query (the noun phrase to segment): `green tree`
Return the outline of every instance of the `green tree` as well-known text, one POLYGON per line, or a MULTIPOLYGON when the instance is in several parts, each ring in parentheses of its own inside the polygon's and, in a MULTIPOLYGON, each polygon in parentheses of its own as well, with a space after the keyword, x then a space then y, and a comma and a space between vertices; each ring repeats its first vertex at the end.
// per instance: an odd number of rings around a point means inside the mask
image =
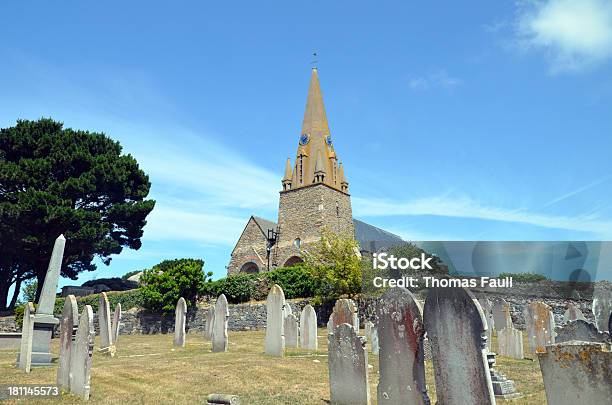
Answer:
POLYGON ((63 124, 49 119, 34 121, 19 120, 14 127, 0 129, 0 312, 13 308, 23 282, 34 278, 38 281, 37 300, 44 280, 54 241, 62 233, 67 239, 61 275, 75 280, 80 272, 97 270, 93 259, 98 258, 108 266, 112 255, 121 253, 124 247, 139 249, 147 216, 154 207, 155 201, 146 199, 150 186, 149 179, 132 156, 123 154, 121 145, 103 134, 63 128, 63 124), (9 288, 14 285, 13 297, 7 305, 9 288))
POLYGON ((361 260, 358 243, 350 236, 340 235, 324 228, 321 238, 314 246, 303 252, 305 264, 320 283, 319 295, 326 298, 336 298, 343 295, 354 296, 360 292, 362 283, 361 260))
POLYGON ((148 270, 145 270, 140 280, 141 284, 141 290, 145 308, 155 312, 171 313, 175 310, 176 304, 181 296, 187 301, 188 305, 195 305, 199 292, 205 290, 206 285, 212 276, 212 272, 204 273, 203 269, 204 261, 197 259, 176 259, 174 260, 167 260, 162 262, 148 270))
POLYGON ((22 290, 23 302, 23 303, 32 302, 34 302, 36 297, 37 286, 38 284, 37 280, 30 280, 24 283, 22 290))

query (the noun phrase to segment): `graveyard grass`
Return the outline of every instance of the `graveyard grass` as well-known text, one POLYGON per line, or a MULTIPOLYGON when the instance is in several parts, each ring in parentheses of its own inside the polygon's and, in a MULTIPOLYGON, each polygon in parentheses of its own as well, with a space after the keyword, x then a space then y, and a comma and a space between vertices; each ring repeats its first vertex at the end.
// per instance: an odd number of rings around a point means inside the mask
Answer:
MULTIPOLYGON (((109 358, 96 352, 99 347, 99 337, 96 337, 91 384, 90 404, 140 404, 203 403, 208 393, 223 393, 240 395, 243 404, 256 405, 291 404, 325 404, 329 399, 326 328, 319 330, 319 352, 311 353, 298 349, 287 349, 285 358, 276 358, 263 355, 265 331, 229 332, 229 353, 211 353, 211 342, 204 340, 200 333, 188 333, 186 340, 186 347, 173 350, 173 334, 141 335, 120 335, 117 347, 117 357, 109 358)), ((541 376, 537 360, 516 360, 498 357, 497 368, 516 382, 518 390, 524 394, 523 398, 509 402, 498 400, 498 403, 527 404, 545 404, 546 400, 541 376)), ((27 375, 13 366, 16 350, 0 350, 0 384, 55 384, 57 367, 35 368, 27 375)), ((378 381, 378 357, 370 354, 369 362, 373 367, 369 373, 372 404, 376 404, 376 385, 378 381)), ((47 403, 51 402, 69 404, 85 402, 69 394, 63 394, 60 399, 25 400, 18 403, 47 403)), ((427 362, 427 382, 432 402, 435 403, 435 387, 431 364, 427 362)), ((52 341, 52 353, 58 353, 58 338, 52 341)), ((6 404, 19 402, 2 401, 6 404)))

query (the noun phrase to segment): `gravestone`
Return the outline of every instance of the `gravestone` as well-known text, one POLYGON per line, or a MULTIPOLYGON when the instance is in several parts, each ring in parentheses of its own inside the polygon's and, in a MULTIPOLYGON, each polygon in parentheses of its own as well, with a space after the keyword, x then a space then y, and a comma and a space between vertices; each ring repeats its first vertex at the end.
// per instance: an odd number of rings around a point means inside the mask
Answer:
POLYGON ((479 303, 470 291, 462 288, 433 288, 429 292, 425 302, 424 313, 424 323, 431 349, 434 368, 435 383, 438 403, 448 405, 462 405, 469 404, 490 405, 495 403, 485 344, 487 325, 485 317, 479 303))
POLYGON ((228 322, 229 312, 228 303, 225 295, 221 294, 216 301, 214 309, 213 324, 211 339, 212 339, 212 352, 226 352, 228 349, 228 322))
POLYGON ((333 333, 334 326, 333 313, 331 313, 327 323, 326 325, 328 335, 329 334, 333 333))
POLYGON ((298 321, 295 315, 289 313, 284 321, 284 329, 285 347, 297 348, 298 346, 299 330, 299 326, 298 321))
POLYGON ((58 283, 61 271, 64 249, 66 240, 62 234, 55 241, 51 257, 39 299, 35 314, 32 341, 32 357, 31 362, 32 366, 48 366, 52 364, 52 358, 50 350, 50 344, 53 333, 54 327, 59 324, 59 320, 53 316, 58 283))
POLYGON ((400 404, 429 405, 430 401, 426 390, 423 344, 423 340, 425 332, 422 319, 422 309, 410 291, 404 288, 396 287, 388 290, 379 299, 376 306, 378 337, 380 341, 379 368, 380 378, 377 390, 377 404, 400 404))
POLYGON ((86 305, 79 319, 79 325, 75 341, 73 345, 70 362, 70 389, 71 393, 80 397, 85 400, 88 400, 90 395, 90 381, 95 332, 93 322, 93 311, 90 305, 86 305))
POLYGON ((587 321, 581 310, 574 305, 575 304, 569 303, 571 304, 568 304, 567 308, 563 316, 563 322, 566 323, 570 321, 574 321, 579 319, 582 320, 587 321))
POLYGON ((122 314, 121 303, 117 303, 113 316, 113 319, 111 332, 112 336, 113 344, 117 344, 116 343, 118 339, 120 329, 120 325, 122 314))
POLYGON ((187 305, 185 300, 182 296, 178 301, 176 305, 175 312, 175 319, 174 334, 173 345, 176 347, 185 347, 186 335, 186 321, 187 305))
POLYGON ((593 404, 609 404, 612 397, 612 390, 610 365, 612 364, 612 353, 609 345, 600 343, 572 341, 570 342, 557 343, 546 347, 545 351, 537 353, 545 389, 548 404, 560 405, 593 404))
POLYGON ((479 299, 479 302, 483 311, 487 323, 486 342, 486 346, 489 350, 491 345, 493 332, 495 328, 494 320, 492 312, 493 304, 490 299, 489 300, 486 296, 479 299))
POLYGON ((74 295, 69 295, 65 298, 62 316, 60 323, 60 347, 57 376, 57 384, 59 388, 69 390, 70 386, 70 361, 73 343, 73 333, 74 325, 78 320, 78 309, 76 299, 74 295))
POLYGON ((356 305, 353 300, 347 299, 338 299, 335 304, 333 310, 332 316, 333 322, 333 328, 344 323, 348 323, 352 326, 358 331, 358 326, 357 309, 356 305))
POLYGON ((32 302, 28 302, 25 306, 22 324, 22 333, 21 338, 20 351, 17 362, 19 368, 27 373, 31 372, 34 329, 35 310, 32 302))
MULTIPOLYGON (((492 314, 494 327, 496 331, 498 331, 506 327, 510 313, 509 310, 509 304, 503 299, 496 299, 492 307, 492 314)), ((510 318, 510 323, 512 322, 510 318)))
POLYGON ((609 331, 609 321, 612 310, 612 290, 596 286, 593 295, 592 309, 595 319, 595 323, 597 327, 601 332, 605 331, 609 331))
POLYGON ((98 321, 99 325, 100 343, 100 352, 114 357, 115 349, 112 340, 111 328, 110 309, 109 301, 105 292, 101 292, 99 298, 98 321))
POLYGON ((544 347, 555 342, 554 334, 555 326, 554 317, 550 307, 542 302, 536 301, 527 305, 525 309, 525 317, 526 331, 528 335, 529 349, 531 353, 535 353, 538 351, 544 351, 544 347))
POLYGON ((283 306, 285 302, 285 297, 282 289, 279 285, 274 284, 269 292, 266 303, 266 308, 267 312, 266 319, 265 353, 271 356, 277 356, 282 357, 284 354, 285 343, 284 336, 284 329, 283 306))
POLYGON ((317 332, 317 316, 315 311, 313 307, 308 303, 302 310, 300 317, 300 345, 303 349, 315 351, 318 349, 317 332))
POLYGON ((500 355, 516 359, 524 359, 523 340, 523 336, 522 331, 515 329, 511 324, 498 332, 498 337, 497 337, 499 353, 500 355))
POLYGON ((212 330, 214 322, 214 307, 212 306, 207 309, 206 316, 206 322, 204 330, 204 338, 208 340, 212 340, 212 330))
POLYGON ((379 355, 379 340, 378 331, 376 327, 377 326, 373 326, 370 331, 371 337, 371 348, 372 354, 377 355, 379 355))
POLYGON ((374 325, 371 321, 367 320, 364 324, 364 334, 368 342, 371 342, 371 332, 374 325))
POLYGON ((566 342, 575 340, 582 341, 604 343, 611 343, 610 334, 607 332, 599 332, 595 325, 586 321, 578 319, 580 320, 571 321, 556 329, 557 335, 554 341, 557 343, 566 342))
POLYGON ((282 308, 283 316, 286 319, 287 316, 292 314, 292 310, 291 306, 287 303, 285 303, 282 308))
POLYGON ((335 327, 333 333, 328 336, 328 358, 330 393, 330 403, 335 404, 370 405, 370 393, 368 379, 367 353, 365 345, 365 338, 357 335, 356 330, 349 324, 345 323, 335 327))

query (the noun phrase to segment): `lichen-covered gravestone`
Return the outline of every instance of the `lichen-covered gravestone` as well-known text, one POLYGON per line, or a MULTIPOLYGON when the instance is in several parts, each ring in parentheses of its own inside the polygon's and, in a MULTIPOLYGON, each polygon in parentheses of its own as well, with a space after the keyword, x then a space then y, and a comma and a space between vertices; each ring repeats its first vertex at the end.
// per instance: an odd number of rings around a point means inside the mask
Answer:
POLYGON ((430 404, 425 382, 425 375, 423 341, 425 332, 422 320, 422 309, 410 291, 404 288, 396 287, 390 289, 381 296, 376 305, 378 337, 380 341, 379 368, 380 378, 377 390, 377 398, 378 404, 388 404, 401 405, 405 404, 424 405, 430 404))
MULTIPOLYGON (((496 331, 499 331, 506 327, 508 321, 507 316, 509 316, 509 304, 503 299, 496 299, 492 307, 492 314, 494 326, 496 331)), ((511 324, 511 318, 510 321, 511 324)))
POLYGON ((368 379, 367 355, 365 338, 357 335, 356 330, 349 324, 344 323, 335 327, 334 332, 328 336, 328 360, 331 404, 370 405, 370 393, 368 379))
POLYGON ((59 320, 53 316, 58 283, 61 271, 64 250, 66 241, 62 234, 55 241, 51 257, 36 310, 34 318, 34 326, 32 338, 32 357, 31 362, 32 366, 47 366, 52 365, 52 356, 50 350, 50 344, 54 328, 59 324, 59 320))
POLYGON ((284 329, 285 347, 296 348, 298 347, 299 330, 299 326, 297 318, 292 314, 288 314, 284 321, 284 329))
POLYGON ((354 301, 349 299, 338 299, 335 304, 333 310, 332 316, 333 322, 333 328, 345 323, 349 324, 354 327, 357 332, 359 326, 357 320, 357 309, 356 305, 354 301))
POLYGON ((284 335, 284 327, 283 306, 285 303, 285 297, 282 288, 275 283, 270 290, 267 297, 266 306, 267 313, 266 318, 265 351, 266 355, 283 357, 284 353, 285 344, 284 335))
POLYGON ((485 317, 480 305, 471 292, 462 288, 435 288, 430 290, 425 302, 424 313, 424 323, 431 348, 433 362, 437 400, 439 404, 450 405, 462 405, 469 404, 490 405, 495 403, 485 344, 485 337, 487 326, 485 317))
POLYGON ((609 344, 577 341, 566 342, 554 344, 546 347, 545 351, 537 353, 545 389, 548 404, 560 405, 593 404, 609 404, 612 397, 611 371, 612 357, 609 344))
POLYGON ((228 349, 228 322, 229 312, 228 303, 225 295, 221 294, 218 298, 215 304, 215 308, 213 320, 212 337, 211 335, 212 343, 212 352, 226 352, 228 349))
POLYGON ((601 332, 605 331, 609 331, 609 321, 612 310, 612 290, 602 287, 596 286, 593 296, 592 309, 595 319, 596 326, 601 332))
POLYGON ((18 360, 18 368, 28 373, 31 371, 33 341, 35 312, 34 306, 32 302, 28 302, 25 306, 22 324, 22 331, 20 349, 18 360))
POLYGON ((113 344, 116 344, 119 335, 121 319, 122 315, 121 303, 117 303, 117 304, 114 311, 112 325, 111 333, 112 335, 113 344))
POLYGON ((611 338, 609 333, 605 332, 599 332, 595 325, 586 321, 578 319, 580 320, 571 321, 556 329, 557 335, 554 342, 558 343, 576 340, 581 341, 605 343, 612 343, 611 338))
POLYGON ((328 335, 329 334, 333 333, 334 326, 333 313, 331 313, 327 323, 326 325, 328 335))
POLYGON ((173 345, 176 347, 185 347, 186 337, 186 321, 187 305, 185 300, 182 296, 177 302, 175 310, 175 317, 174 334, 173 345))
POLYGON ((68 295, 65 299, 62 317, 60 321, 60 349, 57 374, 57 384, 60 389, 70 389, 70 365, 73 342, 72 337, 74 324, 78 319, 78 309, 76 299, 74 295, 68 295))
POLYGON ((303 349, 316 351, 318 349, 317 332, 317 316, 315 311, 313 307, 309 304, 303 308, 300 317, 300 345, 303 349))
POLYGON ((80 397, 85 400, 88 400, 90 395, 90 382, 95 332, 93 322, 93 311, 90 305, 86 305, 80 317, 78 330, 71 355, 70 374, 70 392, 80 397))
POLYGON ((100 340, 100 351, 105 354, 113 356, 115 352, 112 340, 111 326, 110 307, 106 293, 102 292, 99 297, 99 304, 98 317, 100 340))
POLYGON ((212 340, 212 332, 214 321, 214 307, 212 306, 207 309, 206 314, 206 322, 204 330, 204 338, 208 340, 212 340))
POLYGON ((528 335, 529 347, 531 353, 535 353, 539 351, 544 351, 545 346, 554 343, 555 326, 554 317, 550 307, 542 302, 537 301, 529 303, 525 309, 525 315, 526 331, 528 335))
POLYGON ((563 316, 563 322, 566 323, 570 321, 574 321, 579 319, 582 320, 586 321, 586 319, 581 310, 571 303, 569 303, 565 312, 563 316))

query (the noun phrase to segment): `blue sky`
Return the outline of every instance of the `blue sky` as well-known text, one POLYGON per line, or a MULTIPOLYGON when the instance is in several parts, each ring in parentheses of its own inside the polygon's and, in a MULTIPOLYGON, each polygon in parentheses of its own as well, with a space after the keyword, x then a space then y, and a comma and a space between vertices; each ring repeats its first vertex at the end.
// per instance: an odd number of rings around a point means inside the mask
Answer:
POLYGON ((275 220, 285 158, 294 157, 304 109, 313 51, 317 50, 319 73, 335 147, 346 168, 355 217, 415 240, 612 240, 612 1, 597 0, 547 0, 543 1, 401 2, 245 2, 241 3, 165 2, 3 2, 0 9, 0 127, 12 126, 18 118, 52 117, 70 127, 103 132, 120 141, 152 178, 151 196, 158 201, 145 230, 141 251, 126 251, 95 273, 84 273, 79 280, 115 276, 152 265, 166 258, 199 257, 217 277, 224 276, 231 249, 251 213, 275 220))

